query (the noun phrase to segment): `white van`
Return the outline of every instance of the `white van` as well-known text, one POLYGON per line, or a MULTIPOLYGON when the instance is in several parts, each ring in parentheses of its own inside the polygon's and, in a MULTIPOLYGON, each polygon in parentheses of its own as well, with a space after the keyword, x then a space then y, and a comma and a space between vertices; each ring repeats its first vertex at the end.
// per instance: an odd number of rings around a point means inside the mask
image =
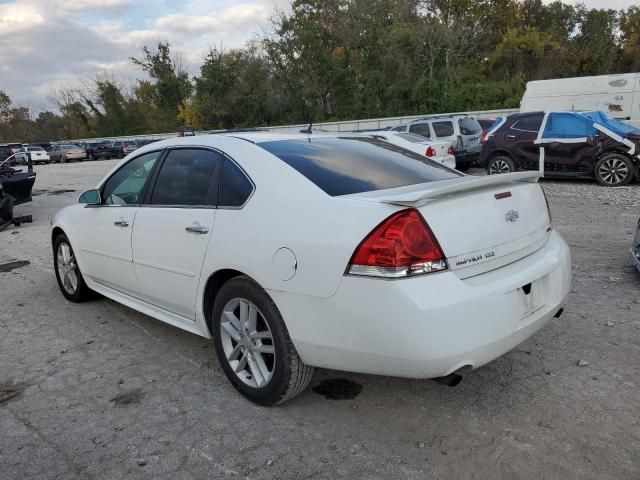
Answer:
POLYGON ((613 118, 631 123, 633 126, 640 127, 640 73, 629 73, 595 76, 533 81, 528 82, 521 103, 520 112, 552 110, 601 111, 613 118))

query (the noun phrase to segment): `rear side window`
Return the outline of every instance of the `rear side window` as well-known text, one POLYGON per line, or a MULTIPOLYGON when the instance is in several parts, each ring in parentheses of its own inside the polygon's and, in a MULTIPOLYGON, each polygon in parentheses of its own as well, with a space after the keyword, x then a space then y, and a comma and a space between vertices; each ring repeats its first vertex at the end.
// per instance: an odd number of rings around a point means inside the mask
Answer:
POLYGON ((462 175, 426 158, 397 146, 374 138, 358 137, 343 137, 341 138, 322 138, 283 140, 259 143, 258 145, 276 156, 303 175, 329 195, 336 196, 379 190, 440 180, 455 178, 462 175))
POLYGON ((415 134, 420 135, 424 137, 430 138, 431 134, 430 132, 429 125, 426 123, 417 123, 409 126, 409 132, 415 134))
POLYGON ((151 204, 177 206, 215 206, 217 198, 217 179, 222 157, 220 153, 203 149, 179 149, 170 151, 162 165, 157 177, 151 198, 151 204))
POLYGON ((453 136, 454 132, 453 123, 450 121, 438 121, 432 123, 432 127, 436 136, 439 137, 446 137, 453 136))
POLYGON ((253 185, 246 175, 234 162, 225 157, 220 182, 220 199, 218 205, 221 207, 239 207, 244 205, 253 192, 253 185))
POLYGON ((462 118, 458 120, 461 135, 473 135, 478 134, 482 131, 482 127, 476 119, 472 118, 462 118))
POLYGON ((542 113, 541 115, 537 115, 529 116, 522 118, 516 121, 511 127, 513 129, 520 130, 538 133, 543 117, 542 113))

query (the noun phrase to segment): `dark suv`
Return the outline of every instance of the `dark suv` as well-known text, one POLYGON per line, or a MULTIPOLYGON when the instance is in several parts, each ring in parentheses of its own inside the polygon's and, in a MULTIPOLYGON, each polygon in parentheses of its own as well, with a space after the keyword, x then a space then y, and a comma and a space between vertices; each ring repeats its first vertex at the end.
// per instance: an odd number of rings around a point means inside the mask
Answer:
POLYGON ((514 114, 496 121, 485 137, 479 160, 480 166, 487 168, 489 174, 504 173, 520 170, 538 170, 542 158, 545 177, 595 178, 600 184, 607 186, 618 186, 628 184, 639 174, 640 130, 608 117, 601 112, 548 112, 530 112, 514 114))

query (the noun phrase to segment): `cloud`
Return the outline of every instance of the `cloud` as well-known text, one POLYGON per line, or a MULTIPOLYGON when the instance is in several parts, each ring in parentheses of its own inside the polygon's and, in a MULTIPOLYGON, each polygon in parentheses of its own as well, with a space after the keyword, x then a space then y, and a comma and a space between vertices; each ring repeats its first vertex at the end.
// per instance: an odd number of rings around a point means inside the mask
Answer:
POLYGON ((190 34, 197 33, 218 33, 229 34, 227 33, 235 30, 255 27, 268 18, 271 12, 266 6, 258 4, 239 4, 227 8, 220 12, 210 12, 198 15, 171 14, 157 19, 153 24, 160 29, 175 29, 176 33, 190 34))
POLYGON ((128 6, 132 4, 132 0, 58 0, 55 4, 62 10, 73 12, 89 10, 107 10, 120 9, 128 6))

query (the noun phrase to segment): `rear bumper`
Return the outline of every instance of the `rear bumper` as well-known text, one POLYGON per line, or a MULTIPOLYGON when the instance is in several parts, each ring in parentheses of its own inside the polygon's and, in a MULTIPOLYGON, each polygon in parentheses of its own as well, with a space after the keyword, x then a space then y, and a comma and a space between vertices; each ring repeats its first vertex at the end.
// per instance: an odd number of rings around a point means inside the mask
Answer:
POLYGON ((430 378, 444 376, 464 366, 478 367, 491 361, 509 351, 532 335, 562 308, 570 288, 571 271, 569 249, 558 233, 553 231, 544 247, 528 257, 496 270, 463 280, 450 271, 395 281, 350 277, 344 277, 336 294, 328 299, 270 291, 284 318, 293 341, 303 361, 309 365, 340 370, 414 378, 430 378), (531 283, 530 295, 526 295, 521 287, 531 283))

